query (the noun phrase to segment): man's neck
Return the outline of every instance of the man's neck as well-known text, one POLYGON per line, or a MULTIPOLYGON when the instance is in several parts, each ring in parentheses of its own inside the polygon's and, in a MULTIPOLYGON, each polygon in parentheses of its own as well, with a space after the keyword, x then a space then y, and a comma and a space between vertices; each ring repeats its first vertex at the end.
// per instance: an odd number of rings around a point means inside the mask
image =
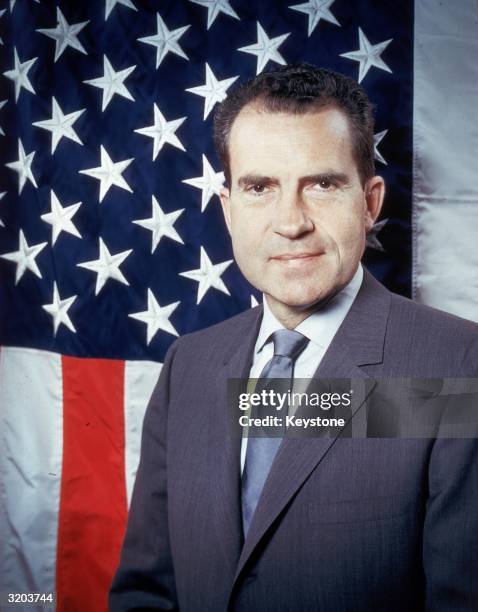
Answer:
POLYGON ((315 312, 320 309, 336 295, 340 290, 327 296, 322 300, 310 306, 302 307, 302 308, 285 305, 270 299, 270 297, 266 294, 264 296, 271 311, 275 318, 287 329, 294 329, 303 321, 315 312))
POLYGON ((358 268, 352 277, 343 285, 338 287, 324 298, 313 304, 308 306, 291 306, 278 301, 268 294, 263 295, 271 312, 278 321, 287 329, 294 329, 310 316, 323 308, 336 296, 351 283, 358 273, 359 264, 358 268))

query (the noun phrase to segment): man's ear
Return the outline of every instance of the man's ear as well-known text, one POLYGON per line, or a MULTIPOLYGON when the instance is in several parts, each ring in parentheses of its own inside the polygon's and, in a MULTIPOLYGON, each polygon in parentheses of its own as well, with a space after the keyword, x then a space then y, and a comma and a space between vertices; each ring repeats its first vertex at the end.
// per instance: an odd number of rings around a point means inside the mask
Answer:
POLYGON ((231 227, 230 204, 230 192, 228 188, 222 187, 220 191, 219 195, 223 212, 226 225, 228 229, 229 233, 231 233, 231 227))
POLYGON ((385 193, 385 184, 383 178, 379 176, 374 176, 367 181, 365 187, 365 201, 366 205, 365 210, 365 225, 366 233, 370 231, 379 215, 382 207, 385 193))

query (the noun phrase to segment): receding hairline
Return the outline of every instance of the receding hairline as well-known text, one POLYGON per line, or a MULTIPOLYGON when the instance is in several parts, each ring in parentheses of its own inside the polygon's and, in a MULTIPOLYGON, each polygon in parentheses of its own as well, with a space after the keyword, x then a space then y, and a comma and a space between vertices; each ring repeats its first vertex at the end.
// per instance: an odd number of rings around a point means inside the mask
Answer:
POLYGON ((217 107, 214 114, 214 140, 216 149, 223 164, 227 183, 230 181, 229 154, 229 136, 235 120, 243 108, 251 104, 262 112, 284 112, 298 115, 315 111, 322 108, 333 106, 344 112, 348 118, 354 156, 360 175, 362 184, 375 174, 374 151, 374 120, 373 113, 374 107, 364 89, 353 79, 342 74, 303 62, 261 73, 255 77, 233 88, 226 98, 217 107))
POLYGON ((350 129, 352 128, 350 118, 345 110, 334 100, 329 100, 325 101, 316 98, 311 101, 310 105, 303 105, 297 104, 296 109, 280 108, 275 109, 267 106, 266 98, 260 97, 249 102, 240 109, 231 124, 228 134, 231 132, 238 118, 244 115, 252 114, 298 116, 314 114, 319 114, 331 110, 336 110, 346 119, 350 129))

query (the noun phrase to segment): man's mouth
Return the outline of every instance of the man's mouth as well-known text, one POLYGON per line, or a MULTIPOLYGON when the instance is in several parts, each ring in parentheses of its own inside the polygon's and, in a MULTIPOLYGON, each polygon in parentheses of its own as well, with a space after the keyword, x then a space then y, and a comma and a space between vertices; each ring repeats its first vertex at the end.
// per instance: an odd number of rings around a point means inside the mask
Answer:
POLYGON ((301 253, 285 253, 274 256, 269 259, 285 266, 294 267, 299 267, 307 265, 315 262, 324 252, 303 252, 301 253))

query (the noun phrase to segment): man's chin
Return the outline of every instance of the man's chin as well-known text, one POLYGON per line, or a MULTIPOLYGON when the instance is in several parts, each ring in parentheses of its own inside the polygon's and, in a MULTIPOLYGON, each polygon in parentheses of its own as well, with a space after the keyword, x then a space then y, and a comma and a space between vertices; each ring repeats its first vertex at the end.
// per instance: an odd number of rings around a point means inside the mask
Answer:
POLYGON ((277 292, 273 293, 266 293, 269 304, 276 303, 284 307, 297 312, 301 312, 312 311, 319 308, 327 302, 335 293, 332 287, 330 288, 326 288, 322 291, 318 292, 317 289, 312 293, 308 294, 303 291, 301 291, 286 293, 277 292))

